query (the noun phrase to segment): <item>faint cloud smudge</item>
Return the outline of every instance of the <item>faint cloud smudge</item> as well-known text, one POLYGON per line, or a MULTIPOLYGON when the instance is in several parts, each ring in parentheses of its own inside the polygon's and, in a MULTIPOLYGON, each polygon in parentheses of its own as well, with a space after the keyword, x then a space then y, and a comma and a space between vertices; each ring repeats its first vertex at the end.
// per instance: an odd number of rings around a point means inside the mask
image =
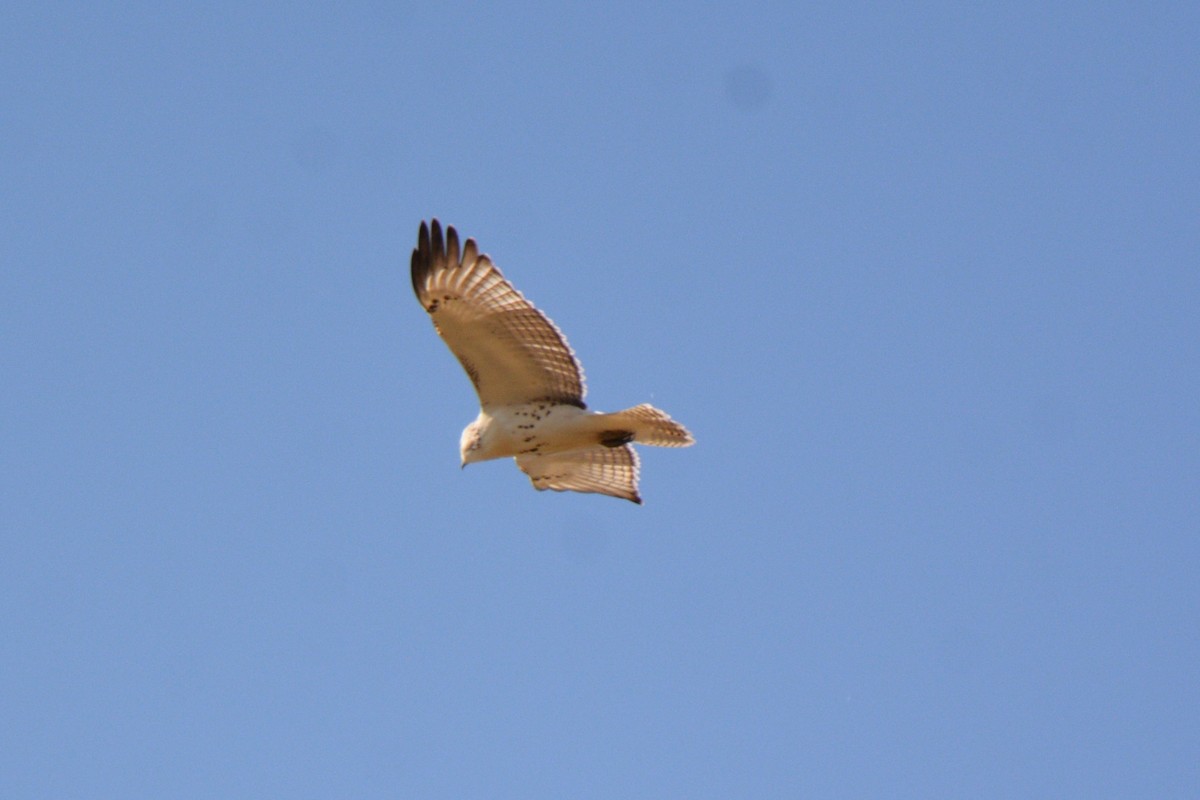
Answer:
POLYGON ((750 112, 760 110, 769 102, 772 91, 772 81, 765 71, 755 65, 741 65, 727 71, 724 82, 726 97, 732 105, 741 110, 750 112))

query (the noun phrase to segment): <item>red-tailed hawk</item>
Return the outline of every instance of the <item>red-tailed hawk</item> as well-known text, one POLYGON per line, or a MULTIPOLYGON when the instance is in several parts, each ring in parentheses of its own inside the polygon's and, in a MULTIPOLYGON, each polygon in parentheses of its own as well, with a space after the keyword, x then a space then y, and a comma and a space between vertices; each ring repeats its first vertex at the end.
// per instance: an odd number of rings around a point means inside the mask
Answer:
POLYGON ((691 433, 663 412, 645 403, 613 414, 586 410, 583 370, 559 329, 515 289, 470 238, 461 248, 456 230, 447 226, 445 239, 437 219, 428 226, 422 221, 411 263, 412 287, 440 335, 462 365, 476 388, 482 409, 477 419, 464 429, 460 443, 461 465, 513 455, 518 467, 529 476, 535 488, 600 493, 641 503, 638 487, 639 460, 630 443, 672 447, 693 445, 691 433))

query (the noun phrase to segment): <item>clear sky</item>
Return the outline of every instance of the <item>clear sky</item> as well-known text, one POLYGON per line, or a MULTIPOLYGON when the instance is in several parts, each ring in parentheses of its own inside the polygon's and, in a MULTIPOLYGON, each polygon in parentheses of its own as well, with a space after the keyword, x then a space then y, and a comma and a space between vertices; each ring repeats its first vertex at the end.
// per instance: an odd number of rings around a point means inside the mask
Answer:
POLYGON ((2 798, 1194 798, 1200 795, 1200 9, 1195 3, 780 4, 372 4, 10 4, 0 19, 0 790, 2 798), (458 467, 458 434, 478 411, 470 385, 411 294, 407 266, 420 220, 434 216, 459 228, 564 330, 586 367, 593 408, 656 403, 697 435, 691 450, 643 450, 642 507, 603 496, 535 492, 510 461, 458 467))

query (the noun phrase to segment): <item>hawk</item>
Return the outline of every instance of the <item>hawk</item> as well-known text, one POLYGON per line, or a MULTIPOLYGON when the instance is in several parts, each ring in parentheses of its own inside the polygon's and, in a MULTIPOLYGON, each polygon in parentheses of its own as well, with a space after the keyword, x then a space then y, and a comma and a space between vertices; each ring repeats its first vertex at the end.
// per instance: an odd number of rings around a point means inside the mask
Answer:
POLYGON ((448 225, 444 236, 436 218, 428 226, 422 221, 411 262, 411 279, 416 296, 433 321, 434 327, 466 371, 479 397, 481 413, 462 433, 460 444, 461 465, 511 456, 536 488, 604 494, 642 504, 638 489, 639 461, 631 443, 670 447, 693 445, 692 434, 662 411, 646 403, 612 414, 587 410, 583 370, 560 330, 505 279, 486 254, 480 253, 473 238, 461 245, 455 228, 448 225))

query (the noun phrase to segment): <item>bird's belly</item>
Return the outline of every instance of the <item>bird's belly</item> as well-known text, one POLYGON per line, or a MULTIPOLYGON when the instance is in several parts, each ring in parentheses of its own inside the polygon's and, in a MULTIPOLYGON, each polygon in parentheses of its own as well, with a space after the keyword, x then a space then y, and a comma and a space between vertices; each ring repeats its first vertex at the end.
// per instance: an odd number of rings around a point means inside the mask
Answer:
POLYGON ((586 423, 589 413, 574 406, 534 403, 492 411, 492 427, 497 435, 494 446, 500 456, 510 456, 561 452, 595 444, 595 432, 590 430, 586 423))

